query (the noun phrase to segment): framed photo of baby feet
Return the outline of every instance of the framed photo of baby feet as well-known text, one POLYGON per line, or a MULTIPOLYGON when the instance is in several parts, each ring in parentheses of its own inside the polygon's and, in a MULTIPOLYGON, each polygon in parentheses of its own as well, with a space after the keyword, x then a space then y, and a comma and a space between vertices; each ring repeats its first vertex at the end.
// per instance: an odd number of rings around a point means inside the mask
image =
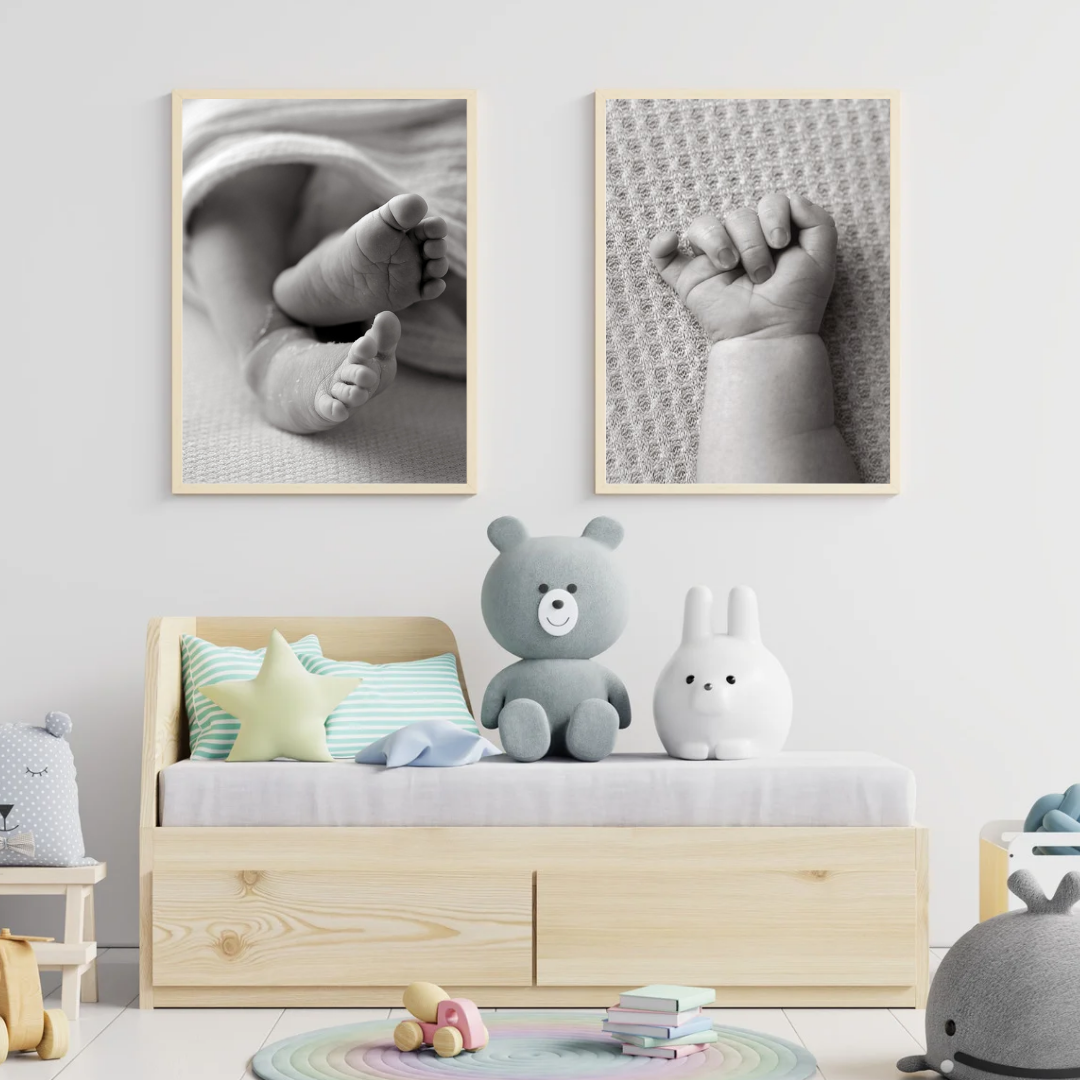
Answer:
POLYGON ((899 491, 897 299, 898 96, 895 92, 611 91, 596 93, 596 491, 623 494, 893 494, 899 491))
POLYGON ((475 99, 472 91, 207 91, 173 93, 173 489, 175 493, 472 493, 476 490, 475 99))

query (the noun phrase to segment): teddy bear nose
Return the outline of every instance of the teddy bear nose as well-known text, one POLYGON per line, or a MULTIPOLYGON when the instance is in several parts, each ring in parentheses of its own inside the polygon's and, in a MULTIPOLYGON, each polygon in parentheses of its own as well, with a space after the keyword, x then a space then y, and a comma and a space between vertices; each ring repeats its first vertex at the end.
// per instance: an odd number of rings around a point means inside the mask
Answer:
POLYGON ((552 607, 557 610, 560 609, 564 606, 564 601, 557 599, 552 602, 552 607))
POLYGON ((6 819, 14 808, 14 804, 0 804, 0 816, 6 819))
POLYGON ((705 689, 703 690, 709 691, 713 688, 711 683, 705 683, 703 688, 705 689))

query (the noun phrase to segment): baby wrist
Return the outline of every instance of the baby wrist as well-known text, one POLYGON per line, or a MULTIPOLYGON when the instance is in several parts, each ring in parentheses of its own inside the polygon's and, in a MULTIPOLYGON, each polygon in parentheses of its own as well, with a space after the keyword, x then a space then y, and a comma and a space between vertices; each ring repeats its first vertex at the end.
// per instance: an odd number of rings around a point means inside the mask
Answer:
POLYGON ((703 415, 729 437, 751 436, 756 439, 778 437, 829 427, 834 423, 832 379, 827 350, 819 334, 804 334, 780 338, 734 338, 714 343, 710 350, 707 370, 703 415))

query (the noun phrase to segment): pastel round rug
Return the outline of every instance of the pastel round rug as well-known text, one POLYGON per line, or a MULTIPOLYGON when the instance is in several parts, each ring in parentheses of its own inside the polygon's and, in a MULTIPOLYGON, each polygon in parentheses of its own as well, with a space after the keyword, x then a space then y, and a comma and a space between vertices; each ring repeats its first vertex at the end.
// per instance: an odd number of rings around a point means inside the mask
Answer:
POLYGON ((391 1037, 398 1020, 377 1021, 324 1029, 280 1041, 258 1051, 252 1062, 253 1071, 264 1080, 355 1080, 361 1078, 428 1080, 551 1080, 564 1077, 573 1080, 617 1080, 621 1077, 692 1077, 696 1080, 718 1077, 805 1080, 813 1075, 817 1062, 805 1049, 775 1036, 717 1025, 718 1040, 703 1052, 676 1059, 662 1059, 622 1054, 620 1045, 600 1030, 601 1015, 547 1011, 483 1014, 491 1036, 483 1051, 462 1053, 456 1058, 440 1058, 430 1049, 406 1053, 397 1050, 391 1037))

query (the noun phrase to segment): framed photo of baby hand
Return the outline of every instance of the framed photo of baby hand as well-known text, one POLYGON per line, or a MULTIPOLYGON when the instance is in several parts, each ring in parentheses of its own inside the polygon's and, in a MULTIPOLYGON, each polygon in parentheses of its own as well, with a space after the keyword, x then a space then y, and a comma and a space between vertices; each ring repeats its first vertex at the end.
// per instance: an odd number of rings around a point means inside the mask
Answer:
POLYGON ((472 91, 203 91, 173 93, 173 489, 174 493, 389 494, 473 493, 476 489, 475 102, 472 91))
POLYGON ((893 92, 611 91, 596 94, 596 491, 623 494, 894 494, 899 490, 897 313, 898 96, 893 92))

